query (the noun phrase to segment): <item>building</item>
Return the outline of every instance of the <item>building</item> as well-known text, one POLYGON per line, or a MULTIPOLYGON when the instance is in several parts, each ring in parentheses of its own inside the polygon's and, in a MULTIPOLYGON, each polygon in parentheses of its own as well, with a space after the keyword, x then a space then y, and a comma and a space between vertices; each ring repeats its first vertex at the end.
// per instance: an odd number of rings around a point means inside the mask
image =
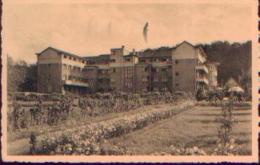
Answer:
POLYGON ((89 84, 84 76, 83 71, 87 61, 83 58, 78 56, 52 47, 49 47, 37 54, 37 64, 38 72, 37 70, 38 79, 37 83, 38 92, 43 93, 62 93, 69 92, 76 93, 74 92, 82 93, 86 92, 89 88, 89 84))
POLYGON ((211 86, 217 86, 216 80, 217 72, 217 65, 207 61, 207 56, 201 47, 196 47, 185 41, 173 47, 163 47, 156 49, 149 49, 137 52, 136 50, 129 51, 123 46, 119 48, 111 48, 110 53, 97 56, 80 57, 70 53, 50 47, 39 53, 37 53, 38 59, 38 92, 47 93, 58 92, 56 93, 76 92, 76 93, 116 91, 135 92, 163 91, 178 92, 188 92, 194 94, 200 88, 208 89, 211 86))
POLYGON ((219 63, 215 62, 208 62, 207 64, 209 72, 208 76, 209 84, 209 89, 213 90, 217 88, 218 86, 218 79, 217 81, 218 75, 218 71, 217 69, 219 65, 219 63))

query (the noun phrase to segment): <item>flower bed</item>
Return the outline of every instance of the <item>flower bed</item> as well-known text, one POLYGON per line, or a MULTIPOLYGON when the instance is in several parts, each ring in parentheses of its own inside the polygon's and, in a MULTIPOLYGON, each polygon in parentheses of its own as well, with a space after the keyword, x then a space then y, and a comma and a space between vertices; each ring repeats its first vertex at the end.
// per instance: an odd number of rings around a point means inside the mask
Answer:
POLYGON ((36 153, 39 154, 82 154, 86 155, 95 154, 102 154, 103 150, 100 146, 102 140, 121 135, 134 130, 142 128, 149 124, 162 119, 168 118, 176 114, 193 106, 195 104, 189 100, 185 102, 177 105, 171 109, 159 110, 155 109, 147 112, 141 112, 135 115, 125 116, 118 118, 110 120, 92 124, 76 131, 72 131, 45 137, 45 138, 37 143, 36 153))
MULTIPOLYGON (((201 106, 214 106, 219 107, 223 106, 223 102, 219 101, 200 101, 196 103, 196 105, 201 106)), ((233 105, 235 107, 244 107, 246 108, 251 107, 251 103, 249 102, 234 102, 233 105)))

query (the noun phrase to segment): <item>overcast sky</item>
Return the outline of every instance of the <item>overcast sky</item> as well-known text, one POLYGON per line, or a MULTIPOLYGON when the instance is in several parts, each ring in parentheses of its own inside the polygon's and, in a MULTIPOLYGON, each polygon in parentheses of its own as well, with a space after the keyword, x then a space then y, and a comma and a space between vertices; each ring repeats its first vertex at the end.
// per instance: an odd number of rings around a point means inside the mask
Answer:
POLYGON ((138 50, 148 48, 153 48, 163 46, 172 46, 185 40, 194 44, 199 43, 208 43, 218 40, 225 40, 233 42, 243 42, 251 39, 251 16, 252 12, 251 4, 247 3, 220 3, 215 4, 201 3, 196 4, 178 3, 154 3, 144 4, 146 3, 130 4, 126 3, 122 4, 108 3, 104 4, 74 3, 43 3, 11 3, 13 1, 4 1, 3 28, 4 55, 9 54, 16 60, 25 60, 30 63, 36 61, 36 57, 35 53, 41 51, 49 46, 61 49, 83 56, 103 54, 109 52, 111 48, 120 47, 124 45, 130 50, 134 48, 138 50), (145 43, 142 32, 146 22, 149 22, 148 31, 148 42, 145 43))

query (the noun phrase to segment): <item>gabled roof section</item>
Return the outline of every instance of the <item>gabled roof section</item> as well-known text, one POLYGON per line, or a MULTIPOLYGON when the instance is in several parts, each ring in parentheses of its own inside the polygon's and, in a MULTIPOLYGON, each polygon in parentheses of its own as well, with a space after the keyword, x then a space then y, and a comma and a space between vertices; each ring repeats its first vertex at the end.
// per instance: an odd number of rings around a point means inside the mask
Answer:
POLYGON ((201 50, 202 55, 206 58, 207 58, 207 55, 201 46, 197 47, 197 48, 200 52, 201 50))
POLYGON ((195 46, 189 42, 188 41, 184 41, 179 44, 177 44, 175 48, 176 48, 185 43, 193 47, 194 48, 199 50, 200 52, 201 50, 201 54, 205 57, 207 57, 207 56, 205 52, 201 46, 195 46))
POLYGON ((62 54, 77 58, 83 59, 84 61, 84 58, 74 54, 67 52, 63 50, 51 47, 49 47, 45 49, 39 53, 35 53, 38 55, 40 55, 46 51, 50 49, 55 51, 58 52, 62 53, 62 54))
POLYGON ((175 48, 179 47, 180 46, 185 43, 193 47, 194 49, 195 47, 195 46, 189 42, 184 40, 184 41, 176 45, 175 48))

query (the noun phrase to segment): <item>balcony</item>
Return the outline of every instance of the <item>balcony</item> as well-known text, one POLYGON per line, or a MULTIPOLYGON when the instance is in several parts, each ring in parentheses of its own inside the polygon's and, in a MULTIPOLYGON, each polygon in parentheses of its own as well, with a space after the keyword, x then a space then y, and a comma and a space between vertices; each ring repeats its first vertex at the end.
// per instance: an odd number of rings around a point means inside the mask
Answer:
POLYGON ((197 77, 196 80, 198 82, 204 83, 208 85, 209 85, 209 82, 207 78, 205 77, 197 77))
POLYGON ((197 67, 196 65, 196 70, 200 70, 203 71, 208 74, 208 72, 209 72, 207 67, 204 65, 198 65, 197 67))
POLYGON ((79 81, 69 80, 65 80, 64 83, 64 85, 78 86, 81 87, 89 87, 89 84, 85 82, 79 81))
POLYGON ((198 58, 201 63, 202 63, 206 62, 206 58, 200 53, 198 53, 198 58))

